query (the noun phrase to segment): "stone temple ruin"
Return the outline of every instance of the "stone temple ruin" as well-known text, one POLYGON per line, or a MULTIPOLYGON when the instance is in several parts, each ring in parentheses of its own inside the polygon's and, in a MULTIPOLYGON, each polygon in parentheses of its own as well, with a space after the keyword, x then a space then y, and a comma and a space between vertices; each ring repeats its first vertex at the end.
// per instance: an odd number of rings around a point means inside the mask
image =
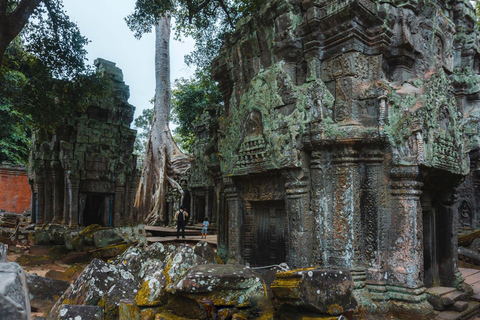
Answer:
POLYGON ((479 144, 478 133, 480 86, 479 76, 480 56, 474 11, 469 1, 400 0, 268 1, 259 12, 237 24, 236 32, 226 40, 220 55, 214 63, 214 75, 224 95, 225 104, 207 111, 198 128, 197 159, 192 170, 192 177, 204 182, 202 191, 208 193, 218 218, 219 253, 228 258, 254 266, 270 265, 286 261, 291 268, 318 267, 350 270, 354 278, 356 298, 364 310, 381 313, 414 314, 416 319, 431 316, 433 309, 427 300, 426 287, 452 287, 468 293, 471 289, 464 282, 457 265, 457 229, 478 227, 479 144))
POLYGON ((132 150, 137 131, 130 129, 135 108, 127 102, 129 90, 123 81, 122 71, 111 62, 101 59, 96 59, 95 64, 99 73, 111 77, 113 85, 112 96, 92 101, 85 112, 69 119, 65 125, 57 129, 47 142, 32 142, 31 165, 29 176, 32 182, 34 193, 32 219, 38 228, 44 225, 53 224, 75 227, 96 224, 107 227, 132 225, 138 221, 132 210, 136 184, 136 160, 132 150))

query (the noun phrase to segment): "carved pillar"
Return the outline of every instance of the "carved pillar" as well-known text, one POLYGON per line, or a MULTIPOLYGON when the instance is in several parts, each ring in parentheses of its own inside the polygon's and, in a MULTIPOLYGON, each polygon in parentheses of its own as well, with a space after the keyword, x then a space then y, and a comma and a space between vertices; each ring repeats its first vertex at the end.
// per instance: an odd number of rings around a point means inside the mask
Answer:
POLYGON ((313 244, 313 265, 318 266, 324 266, 325 245, 328 227, 326 217, 330 207, 329 202, 331 202, 331 198, 326 196, 325 183, 325 170, 323 157, 324 153, 317 151, 312 152, 310 171, 312 190, 311 196, 314 227, 313 244))
POLYGON ((52 222, 53 216, 53 208, 52 201, 53 195, 52 176, 53 174, 51 170, 46 171, 45 184, 45 207, 44 218, 44 222, 48 224, 52 222))
POLYGON ((253 208, 251 202, 245 200, 245 205, 244 228, 245 236, 244 247, 244 258, 246 264, 252 264, 254 255, 253 254, 254 247, 253 216, 253 208))
POLYGON ((332 162, 332 168, 333 174, 331 182, 335 185, 331 188, 332 204, 332 209, 331 216, 326 218, 331 222, 328 242, 326 247, 328 258, 327 265, 331 267, 355 269, 364 267, 361 258, 361 227, 360 210, 358 160, 359 162, 358 154, 351 146, 347 146, 333 155, 332 162))
POLYGON ((53 188, 53 216, 52 223, 60 223, 62 219, 63 203, 63 196, 62 198, 63 192, 63 176, 60 171, 56 170, 52 172, 53 188))
POLYGON ((243 229, 243 221, 240 206, 240 201, 237 190, 233 185, 232 185, 225 189, 226 201, 227 212, 228 218, 228 257, 236 260, 241 263, 243 263, 242 254, 242 238, 241 234, 243 229))
POLYGON ((72 227, 78 227, 78 213, 79 193, 79 189, 80 181, 76 179, 67 179, 68 191, 68 195, 69 217, 69 226, 72 227))
POLYGON ((389 244, 390 250, 390 254, 387 262, 390 269, 388 273, 388 289, 393 300, 419 304, 413 309, 404 303, 402 305, 409 310, 414 310, 423 316, 427 314, 431 314, 433 310, 426 300, 425 288, 423 282, 423 274, 424 270, 423 265, 423 233, 422 208, 420 199, 422 184, 419 180, 419 170, 417 166, 404 166, 400 167, 394 167, 391 171, 391 211, 390 240, 389 244))
POLYGON ((386 202, 386 198, 387 194, 383 177, 384 173, 382 165, 383 161, 383 151, 372 150, 362 154, 361 158, 362 162, 359 168, 360 182, 359 198, 360 204, 359 212, 360 212, 361 227, 359 238, 354 239, 361 244, 361 253, 362 265, 357 265, 357 275, 352 275, 358 279, 355 284, 357 289, 365 287, 367 278, 377 278, 383 269, 381 254, 381 242, 383 239, 381 233, 382 220, 384 213, 382 210, 387 207, 386 202))
POLYGON ((190 213, 189 213, 191 217, 190 222, 193 221, 193 215, 195 211, 195 207, 194 194, 192 190, 190 198, 190 213))
POLYGON ((114 218, 113 225, 116 226, 121 225, 125 225, 126 221, 125 221, 127 217, 125 215, 124 201, 125 195, 125 188, 122 186, 118 186, 115 188, 114 203, 114 218))
POLYGON ((301 268, 311 266, 313 259, 313 216, 310 212, 310 184, 303 169, 300 169, 284 172, 286 201, 285 205, 288 222, 287 244, 286 248, 288 265, 292 268, 301 268))
POLYGON ((45 222, 44 218, 45 210, 45 190, 44 186, 45 186, 43 179, 38 179, 38 177, 36 182, 35 180, 35 188, 37 191, 37 210, 36 225, 37 227, 41 227, 44 223, 45 222))
POLYGON ((63 217, 62 224, 65 225, 69 225, 70 221, 70 190, 68 182, 69 178, 68 177, 67 170, 65 170, 64 173, 63 180, 64 178, 63 189, 63 196, 64 194, 63 201, 63 217))

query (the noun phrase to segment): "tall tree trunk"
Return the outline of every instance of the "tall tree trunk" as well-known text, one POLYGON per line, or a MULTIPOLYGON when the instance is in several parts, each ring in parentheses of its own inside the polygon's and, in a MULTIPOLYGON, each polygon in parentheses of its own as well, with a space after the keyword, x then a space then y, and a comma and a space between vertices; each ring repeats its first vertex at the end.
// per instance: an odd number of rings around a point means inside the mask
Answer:
POLYGON ((142 174, 137 191, 135 202, 135 206, 140 214, 146 214, 145 223, 152 225, 164 224, 166 220, 166 192, 169 184, 178 190, 182 196, 180 201, 183 201, 183 191, 179 183, 175 180, 180 175, 185 173, 190 167, 190 158, 181 151, 173 140, 171 133, 168 126, 171 102, 169 45, 171 16, 166 14, 159 22, 155 29, 156 36, 155 51, 155 72, 156 84, 153 121, 149 136, 142 174))

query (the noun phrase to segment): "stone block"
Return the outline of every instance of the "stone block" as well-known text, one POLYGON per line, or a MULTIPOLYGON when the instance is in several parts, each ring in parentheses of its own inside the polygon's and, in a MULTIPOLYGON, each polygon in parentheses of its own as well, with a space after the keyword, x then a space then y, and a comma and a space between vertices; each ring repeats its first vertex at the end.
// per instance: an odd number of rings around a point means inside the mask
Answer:
MULTIPOLYGON (((55 319, 59 314, 62 305, 67 303, 79 305, 97 305, 110 288, 121 279, 133 279, 133 275, 127 271, 120 272, 117 268, 101 260, 94 259, 90 264, 80 275, 75 281, 65 292, 59 300, 58 300, 49 313, 49 318, 55 319)), ((91 318, 83 318, 87 320, 91 318)))
POLYGON ((0 263, 0 319, 30 320, 30 302, 28 292, 27 283, 23 269, 16 263, 11 262, 9 263, 0 263))
POLYGON ((53 306, 56 301, 66 290, 69 286, 69 282, 57 280, 39 276, 35 274, 31 273, 27 273, 26 276, 27 285, 29 293, 30 301, 31 306, 40 310, 47 310, 53 306))
POLYGON ((80 305, 68 305, 66 304, 61 307, 57 320, 83 319, 96 320, 104 320, 104 313, 103 308, 98 306, 80 305))
POLYGON ((353 292, 354 286, 352 277, 349 271, 316 269, 299 269, 294 271, 282 272, 278 273, 276 279, 271 286, 275 302, 279 311, 283 305, 299 307, 300 306, 307 308, 316 312, 333 315, 339 315, 343 313, 357 308, 357 302, 353 296, 353 292))
POLYGON ((140 319, 140 311, 138 307, 135 303, 134 301, 125 299, 126 300, 121 300, 119 306, 119 320, 131 320, 136 319, 134 320, 140 319))
POLYGON ((451 309, 454 311, 459 312, 463 312, 463 311, 467 310, 468 306, 468 302, 466 301, 458 301, 454 303, 451 309))
POLYGON ((108 229, 104 230, 100 230, 93 233, 93 239, 95 247, 100 248, 102 248, 110 245, 119 243, 124 241, 124 239, 119 235, 117 233, 114 229, 108 229))
POLYGON ((266 297, 266 293, 263 280, 248 267, 241 265, 229 264, 225 265, 219 264, 206 264, 194 266, 188 270, 186 274, 181 278, 177 282, 172 289, 173 293, 190 299, 195 301, 199 304, 203 301, 211 301, 215 306, 244 307, 250 307, 254 306, 262 299, 266 297))
POLYGON ((7 262, 7 246, 5 244, 1 243, 0 244, 0 263, 4 263, 7 262))

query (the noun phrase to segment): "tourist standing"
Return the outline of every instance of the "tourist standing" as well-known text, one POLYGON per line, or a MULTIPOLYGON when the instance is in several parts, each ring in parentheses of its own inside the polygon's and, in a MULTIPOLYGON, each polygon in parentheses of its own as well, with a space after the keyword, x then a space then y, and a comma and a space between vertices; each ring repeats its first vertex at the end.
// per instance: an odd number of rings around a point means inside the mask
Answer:
POLYGON ((206 239, 207 234, 207 230, 209 225, 208 217, 205 217, 202 225, 202 238, 206 239))
POLYGON ((181 228, 182 231, 182 238, 185 238, 185 228, 186 220, 188 216, 188 214, 185 210, 184 205, 180 205, 180 210, 175 213, 174 219, 177 225, 177 238, 179 238, 179 234, 181 228))

